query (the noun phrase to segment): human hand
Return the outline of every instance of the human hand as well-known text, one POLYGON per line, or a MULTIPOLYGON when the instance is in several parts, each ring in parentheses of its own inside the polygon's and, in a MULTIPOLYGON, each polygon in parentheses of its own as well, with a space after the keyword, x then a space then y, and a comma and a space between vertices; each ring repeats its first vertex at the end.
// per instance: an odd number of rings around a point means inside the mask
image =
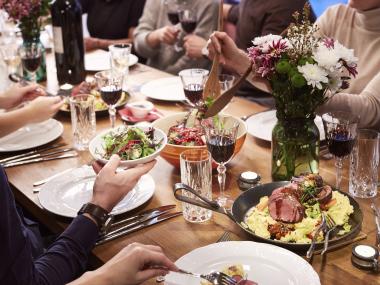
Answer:
POLYGON ((91 283, 96 284, 130 285, 135 285, 140 284, 151 278, 167 274, 168 270, 174 271, 178 271, 178 269, 173 262, 167 258, 160 247, 151 245, 145 245, 137 243, 133 243, 124 248, 116 255, 101 267, 95 271, 86 273, 79 279, 71 283, 72 285, 87 284, 91 283), (156 267, 166 268, 169 270, 162 269, 153 269, 156 267))
POLYGON ((155 31, 157 37, 160 42, 163 43, 170 45, 174 45, 177 40, 177 37, 179 33, 179 29, 173 26, 166 26, 164 27, 159 29, 155 31))
POLYGON ((46 95, 42 88, 37 84, 31 84, 24 86, 18 85, 20 84, 15 84, 2 94, 1 95, 1 106, 2 108, 9 109, 17 106, 23 102, 23 101, 32 100, 39 96, 43 96, 46 95))
POLYGON ((93 189, 93 195, 91 203, 95 204, 110 212, 117 204, 120 201, 134 188, 141 176, 147 173, 152 169, 156 162, 156 160, 145 164, 137 165, 138 166, 119 172, 115 172, 120 162, 120 157, 117 155, 113 155, 107 164, 102 167, 98 162, 93 165, 94 170, 98 173, 93 189))
POLYGON ((207 47, 209 54, 209 58, 212 60, 217 52, 220 54, 220 61, 226 68, 231 70, 239 74, 243 74, 247 70, 250 65, 250 61, 246 53, 238 48, 232 38, 228 36, 225 32, 214 32, 210 37, 208 42, 207 47))
POLYGON ((90 50, 98 49, 99 47, 99 39, 91 37, 87 37, 85 38, 84 39, 84 43, 86 52, 87 51, 92 51, 90 50))
POLYGON ((202 56, 202 49, 206 46, 207 42, 207 41, 203 38, 194 34, 191 34, 184 37, 184 44, 183 46, 186 51, 186 55, 190 57, 191 58, 201 58, 202 56))
POLYGON ((58 96, 54 96, 56 97, 38 97, 30 102, 29 104, 24 107, 26 112, 29 114, 28 118, 29 118, 28 122, 31 123, 35 123, 39 122, 44 121, 52 117, 60 108, 63 105, 64 101, 58 96))

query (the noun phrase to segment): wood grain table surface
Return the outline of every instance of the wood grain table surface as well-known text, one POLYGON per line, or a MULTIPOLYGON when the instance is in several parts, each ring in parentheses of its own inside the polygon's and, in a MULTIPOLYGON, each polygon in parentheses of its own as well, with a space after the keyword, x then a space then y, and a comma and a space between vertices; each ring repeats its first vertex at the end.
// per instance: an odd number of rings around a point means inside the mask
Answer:
MULTIPOLYGON (((115 240, 97 247, 93 250, 93 256, 99 263, 106 262, 125 246, 133 242, 158 245, 162 247, 170 258, 174 260, 195 249, 215 242, 227 230, 232 232, 242 240, 251 240, 248 236, 236 225, 225 216, 214 213, 211 220, 203 224, 194 224, 186 222, 181 216, 115 240)), ((53 231, 59 233, 67 226, 70 221, 50 213, 41 208, 37 194, 33 194, 33 182, 43 179, 68 168, 77 167, 89 162, 91 158, 88 152, 80 152, 80 157, 14 167, 6 170, 10 182, 13 187, 16 199, 33 214, 43 224, 53 231)), ((347 285, 368 284, 380 284, 380 276, 355 268, 351 263, 351 245, 326 254, 327 258, 323 262, 320 256, 315 257, 312 265, 319 275, 322 284, 343 284, 347 285)), ((270 172, 270 143, 257 140, 248 134, 245 143, 241 151, 228 165, 226 188, 233 198, 241 194, 236 181, 238 176, 242 171, 251 170, 261 174, 263 183, 271 181, 270 172)), ((180 210, 180 204, 174 198, 172 191, 173 184, 180 181, 179 171, 161 158, 158 158, 158 163, 151 172, 156 184, 155 194, 151 200, 132 213, 168 204, 177 204, 177 210, 180 210)), ((141 85, 151 80, 171 76, 168 74, 140 64, 131 68, 129 80, 133 91, 131 101, 145 98, 138 91, 141 85)), ((375 245, 375 227, 373 215, 370 206, 370 200, 358 200, 364 215, 362 231, 369 236, 360 243, 375 245)), ((265 108, 249 101, 239 98, 234 98, 225 112, 237 116, 241 116, 265 110, 265 108)), ((334 160, 320 160, 320 173, 328 183, 335 183, 334 160)), ((59 140, 71 145, 71 125, 70 118, 66 115, 59 114, 55 117, 64 124, 64 133, 59 140)), ((155 106, 164 114, 183 111, 181 107, 173 103, 154 101, 155 106)), ((102 118, 97 118, 97 132, 109 127, 109 121, 107 116, 102 118)), ((347 191, 348 187, 348 166, 346 160, 343 182, 343 191, 347 191)), ((218 192, 216 175, 213 175, 213 188, 214 194, 218 192)), ((56 84, 50 73, 48 87, 56 84)), ((155 284, 155 280, 150 280, 145 284, 155 284)), ((120 117, 117 123, 121 124, 120 117)))

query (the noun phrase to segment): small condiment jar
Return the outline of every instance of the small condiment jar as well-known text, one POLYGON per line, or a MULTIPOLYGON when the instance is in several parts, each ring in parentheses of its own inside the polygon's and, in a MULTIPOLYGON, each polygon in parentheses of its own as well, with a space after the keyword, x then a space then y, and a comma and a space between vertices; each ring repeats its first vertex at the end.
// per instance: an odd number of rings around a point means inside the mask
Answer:
POLYGON ((245 191, 253 187, 258 185, 260 182, 261 176, 255 172, 251 171, 245 171, 240 174, 238 180, 237 180, 240 190, 245 191))
POLYGON ((379 266, 378 262, 379 252, 377 248, 372 246, 359 244, 361 245, 357 245, 353 246, 352 251, 352 255, 351 260, 354 265, 355 266, 361 269, 370 270, 377 272, 379 271, 379 266))

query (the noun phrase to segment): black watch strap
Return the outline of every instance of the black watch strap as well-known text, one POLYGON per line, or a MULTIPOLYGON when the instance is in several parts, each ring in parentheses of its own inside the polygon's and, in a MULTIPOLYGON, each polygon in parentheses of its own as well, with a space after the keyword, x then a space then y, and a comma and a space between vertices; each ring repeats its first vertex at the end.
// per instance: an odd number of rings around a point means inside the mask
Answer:
POLYGON ((79 215, 82 214, 86 213, 92 216, 96 221, 98 225, 99 229, 102 229, 109 220, 110 216, 109 212, 101 207, 97 205, 90 203, 85 203, 78 212, 79 215))

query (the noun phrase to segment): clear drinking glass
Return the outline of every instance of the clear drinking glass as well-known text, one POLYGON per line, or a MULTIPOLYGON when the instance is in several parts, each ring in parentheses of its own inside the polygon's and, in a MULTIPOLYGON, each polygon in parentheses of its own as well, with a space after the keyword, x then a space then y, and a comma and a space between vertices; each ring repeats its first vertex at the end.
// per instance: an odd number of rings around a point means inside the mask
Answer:
POLYGON ((123 90, 127 91, 127 81, 129 70, 129 58, 131 53, 132 45, 133 44, 114 44, 116 45, 111 45, 107 48, 109 48, 110 56, 110 65, 112 70, 114 70, 119 73, 124 74, 123 85, 123 90))
POLYGON ((219 77, 219 81, 222 93, 230 89, 233 85, 235 78, 235 76, 227 74, 220 74, 219 77))
POLYGON ((0 46, 0 52, 3 59, 7 66, 8 70, 8 74, 16 73, 21 61, 20 56, 18 50, 18 45, 14 43, 13 44, 9 44, 0 46))
POLYGON ((363 129, 358 131, 358 135, 350 157, 349 193, 355 197, 364 198, 371 198, 377 195, 378 172, 379 160, 379 132, 372 130, 363 129))
POLYGON ((233 155, 235 149, 236 141, 239 125, 237 124, 232 124, 233 120, 230 119, 230 117, 223 117, 219 116, 219 117, 210 118, 202 121, 202 125, 205 131, 206 136, 206 140, 207 146, 214 160, 218 165, 217 169, 218 173, 218 181, 220 190, 220 194, 217 200, 220 205, 230 207, 233 201, 229 199, 225 192, 226 168, 225 164, 227 164, 231 159, 233 155))
POLYGON ((38 69, 40 66, 42 59, 42 46, 38 43, 31 43, 27 45, 22 45, 19 49, 19 51, 22 63, 23 68, 30 74, 30 81, 35 83, 36 81, 36 73, 38 69))
POLYGON ((356 138, 357 134, 357 129, 359 118, 351 113, 342 111, 332 112, 323 114, 322 116, 329 152, 335 156, 336 176, 336 188, 340 189, 341 180, 342 176, 343 160, 346 157, 350 154, 355 143, 356 138))
POLYGON ((194 69, 186 69, 179 72, 179 76, 183 85, 185 95, 188 100, 191 104, 196 105, 202 99, 204 86, 208 75, 210 71, 203 69, 192 68, 194 69))
POLYGON ((111 124, 111 128, 115 128, 116 112, 116 104, 120 99, 122 94, 122 90, 124 74, 120 73, 115 70, 109 70, 105 71, 102 71, 95 74, 95 78, 97 82, 98 88, 99 88, 102 100, 108 105, 111 124))
POLYGON ((94 96, 87 94, 83 94, 71 97, 70 98, 70 106, 72 126, 73 140, 73 145, 76 149, 81 151, 87 149, 90 141, 96 133, 96 128, 95 105, 95 100, 94 96))
MULTIPOLYGON (((206 149, 195 149, 193 150, 188 150, 181 153, 180 158, 181 178, 181 182, 189 186, 203 196, 211 200, 212 198, 212 178, 211 155, 206 149)), ((210 219, 212 215, 212 211, 207 209, 186 203, 182 203, 183 216, 187 221, 195 223, 204 222, 210 219)), ((200 199, 186 191, 183 191, 183 195, 193 199, 200 199)))

